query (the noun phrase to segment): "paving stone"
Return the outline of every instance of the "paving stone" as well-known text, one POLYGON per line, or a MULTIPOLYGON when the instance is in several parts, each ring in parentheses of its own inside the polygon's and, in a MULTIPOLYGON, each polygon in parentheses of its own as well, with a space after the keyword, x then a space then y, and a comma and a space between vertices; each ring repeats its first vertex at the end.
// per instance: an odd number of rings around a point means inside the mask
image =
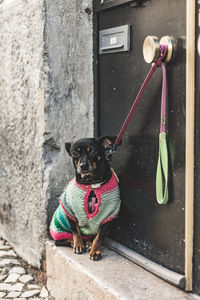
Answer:
POLYGON ((24 292, 21 296, 26 298, 30 298, 31 297, 39 294, 40 292, 40 290, 32 290, 24 292))
POLYGON ((13 283, 17 281, 20 276, 20 274, 14 273, 10 274, 6 279, 5 282, 8 283, 13 283))
POLYGON ((10 274, 14 273, 21 274, 21 275, 26 274, 26 270, 22 267, 12 267, 9 271, 10 274))
POLYGON ((9 268, 7 267, 5 267, 1 269, 1 275, 8 275, 9 271, 9 268))
POLYGON ((0 262, 0 266, 6 266, 11 265, 9 266, 14 265, 20 265, 21 264, 19 260, 15 259, 2 259, 0 262))
POLYGON ((11 246, 9 245, 1 245, 0 243, 0 250, 10 250, 11 248, 11 246))
POLYGON ((19 296, 20 296, 21 292, 13 291, 9 292, 9 294, 5 297, 8 298, 15 298, 19 296))
POLYGON ((0 275, 0 282, 4 280, 4 278, 5 280, 8 275, 4 274, 6 275, 0 275))
POLYGON ((26 284, 27 283, 32 281, 33 279, 33 277, 32 276, 28 274, 29 275, 23 275, 19 278, 19 282, 20 281, 26 284))
POLYGON ((0 298, 3 298, 6 294, 7 293, 0 292, 0 298))
POLYGON ((32 284, 27 285, 27 288, 30 289, 38 289, 42 288, 38 285, 32 284))
POLYGON ((24 284, 21 283, 17 283, 15 284, 12 286, 11 286, 9 290, 12 291, 17 291, 21 292, 23 290, 24 284))
POLYGON ((5 283, 0 283, 0 291, 9 291, 11 287, 11 284, 5 283))
POLYGON ((16 253, 12 250, 9 251, 5 251, 1 250, 0 253, 0 258, 7 257, 17 257, 16 253))
POLYGON ((46 288, 44 287, 43 287, 39 296, 43 298, 47 298, 48 296, 48 292, 46 288))

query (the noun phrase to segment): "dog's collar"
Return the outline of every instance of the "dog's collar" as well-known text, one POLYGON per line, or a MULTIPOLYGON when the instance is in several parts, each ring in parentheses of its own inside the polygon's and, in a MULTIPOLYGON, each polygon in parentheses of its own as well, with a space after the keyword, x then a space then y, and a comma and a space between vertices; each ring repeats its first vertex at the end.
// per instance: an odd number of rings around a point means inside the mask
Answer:
POLYGON ((111 168, 111 170, 115 177, 117 181, 118 183, 119 181, 119 179, 113 168, 111 168))
MULTIPOLYGON (((94 184, 91 185, 91 189, 95 189, 100 188, 100 187, 108 182, 108 180, 105 181, 100 183, 94 184)), ((112 167, 111 169, 112 173, 115 177, 117 181, 118 183, 119 181, 119 179, 117 175, 113 169, 112 167)))

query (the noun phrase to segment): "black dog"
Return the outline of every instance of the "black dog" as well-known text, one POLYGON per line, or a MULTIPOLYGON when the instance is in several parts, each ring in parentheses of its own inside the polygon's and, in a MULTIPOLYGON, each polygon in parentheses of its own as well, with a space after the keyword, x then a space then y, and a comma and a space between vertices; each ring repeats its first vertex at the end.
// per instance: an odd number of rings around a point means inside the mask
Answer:
POLYGON ((97 139, 91 138, 82 139, 72 144, 67 142, 65 145, 66 149, 72 159, 76 174, 75 178, 71 180, 60 199, 60 204, 55 212, 51 223, 50 230, 51 235, 57 242, 61 240, 68 240, 72 239, 73 243, 74 253, 82 254, 88 248, 90 248, 90 259, 95 260, 101 259, 101 243, 107 228, 109 222, 113 220, 118 215, 120 207, 120 198, 117 178, 114 172, 110 167, 110 157, 109 152, 114 142, 115 138, 106 136, 97 139))

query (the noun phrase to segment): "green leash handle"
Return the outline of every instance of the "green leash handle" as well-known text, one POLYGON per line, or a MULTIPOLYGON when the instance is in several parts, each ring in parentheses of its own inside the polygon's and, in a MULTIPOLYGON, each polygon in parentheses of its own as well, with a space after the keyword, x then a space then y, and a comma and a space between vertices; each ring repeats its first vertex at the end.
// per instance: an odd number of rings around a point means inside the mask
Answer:
POLYGON ((166 204, 168 201, 168 154, 166 136, 165 130, 166 116, 166 67, 163 63, 162 65, 163 79, 162 84, 162 88, 161 109, 161 122, 159 138, 159 154, 157 166, 156 179, 156 194, 157 202, 160 204, 166 204))
POLYGON ((168 201, 168 155, 166 137, 166 133, 164 132, 159 134, 159 154, 157 167, 156 178, 156 192, 157 202, 160 204, 166 204, 168 201))

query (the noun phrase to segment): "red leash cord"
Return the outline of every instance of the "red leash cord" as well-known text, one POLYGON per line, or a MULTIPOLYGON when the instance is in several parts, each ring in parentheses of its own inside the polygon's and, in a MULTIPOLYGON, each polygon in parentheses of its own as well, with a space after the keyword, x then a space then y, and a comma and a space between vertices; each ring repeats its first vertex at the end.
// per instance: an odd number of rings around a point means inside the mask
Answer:
POLYGON ((162 65, 162 61, 166 55, 167 53, 167 46, 165 45, 161 45, 160 48, 160 52, 161 52, 160 56, 156 62, 152 64, 152 66, 144 81, 140 90, 137 96, 136 97, 134 102, 127 116, 119 133, 117 137, 111 150, 111 154, 112 153, 116 151, 123 136, 126 130, 137 107, 151 79, 156 69, 162 65))

